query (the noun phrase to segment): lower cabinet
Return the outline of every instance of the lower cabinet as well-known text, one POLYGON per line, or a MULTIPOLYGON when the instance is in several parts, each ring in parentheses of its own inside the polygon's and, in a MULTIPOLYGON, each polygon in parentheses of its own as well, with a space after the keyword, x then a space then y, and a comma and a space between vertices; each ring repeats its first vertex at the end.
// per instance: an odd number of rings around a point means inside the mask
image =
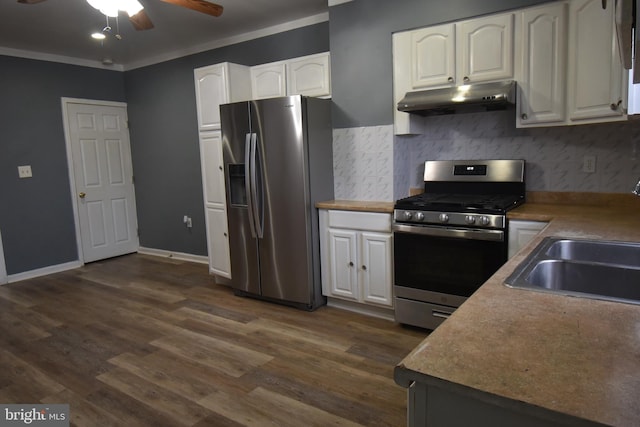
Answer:
POLYGON ((226 278, 231 278, 231 272, 226 210, 222 209, 206 207, 206 213, 207 235, 207 241, 209 256, 209 271, 212 274, 226 278))
POLYGON ((518 220, 509 220, 508 237, 508 258, 510 258, 514 255, 547 226, 548 222, 518 220))
POLYGON ((383 213, 359 212, 332 210, 320 210, 322 279, 323 295, 378 306, 393 307, 392 293, 393 261, 391 223, 391 215, 383 213))

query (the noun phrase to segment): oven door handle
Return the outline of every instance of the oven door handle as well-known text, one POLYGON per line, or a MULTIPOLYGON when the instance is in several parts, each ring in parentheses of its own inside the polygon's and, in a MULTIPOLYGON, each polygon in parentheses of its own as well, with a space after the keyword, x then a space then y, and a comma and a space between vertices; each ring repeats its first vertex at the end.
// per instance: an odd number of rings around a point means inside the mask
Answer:
POLYGON ((504 241, 504 230, 498 230, 465 229, 444 227, 420 226, 414 226, 402 224, 393 224, 393 232, 415 234, 429 236, 444 237, 491 241, 504 241))

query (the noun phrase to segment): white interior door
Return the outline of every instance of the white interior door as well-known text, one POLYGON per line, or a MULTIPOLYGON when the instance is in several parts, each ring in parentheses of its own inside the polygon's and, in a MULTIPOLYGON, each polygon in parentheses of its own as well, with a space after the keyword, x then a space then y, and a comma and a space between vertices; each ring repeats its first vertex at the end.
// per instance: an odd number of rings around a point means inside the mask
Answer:
POLYGON ((72 172, 73 177, 72 190, 76 199, 77 217, 83 261, 88 262, 138 251, 137 217, 136 213, 130 145, 126 108, 121 105, 108 105, 77 103, 65 103, 68 126, 68 142, 71 154, 72 172))

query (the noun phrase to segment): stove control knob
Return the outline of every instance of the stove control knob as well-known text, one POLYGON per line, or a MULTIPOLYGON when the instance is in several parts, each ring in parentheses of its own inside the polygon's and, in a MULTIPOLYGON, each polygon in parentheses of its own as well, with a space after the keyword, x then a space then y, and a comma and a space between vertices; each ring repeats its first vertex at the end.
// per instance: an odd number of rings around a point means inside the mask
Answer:
POLYGON ((412 218, 412 213, 409 211, 405 211, 404 214, 405 219, 409 220, 410 219, 412 218))
POLYGON ((445 213, 440 213, 438 219, 439 217, 440 222, 445 223, 449 221, 449 216, 445 213))
POLYGON ((476 217, 472 215, 466 215, 465 218, 465 223, 470 225, 475 223, 476 219, 476 217))
POLYGON ((485 216, 481 216, 483 217, 480 217, 480 223, 485 226, 490 224, 490 220, 489 217, 485 216))
POLYGON ((415 214, 415 219, 418 221, 422 221, 424 218, 424 214, 421 212, 419 212, 415 214))

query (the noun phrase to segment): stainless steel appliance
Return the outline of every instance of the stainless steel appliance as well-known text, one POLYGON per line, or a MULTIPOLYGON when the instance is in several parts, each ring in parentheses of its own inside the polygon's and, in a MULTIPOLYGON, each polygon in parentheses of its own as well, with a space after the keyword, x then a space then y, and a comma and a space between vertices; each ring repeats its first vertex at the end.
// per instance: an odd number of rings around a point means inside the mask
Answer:
POLYGON ((394 269, 395 317, 399 323, 434 329, 442 322, 507 261, 507 231, 506 212, 524 202, 525 195, 524 172, 524 160, 476 160, 472 161, 425 161, 424 184, 424 193, 396 201, 394 212, 394 269))
POLYGON ((327 301, 321 294, 318 218, 315 202, 333 198, 332 131, 329 100, 295 96, 227 104, 220 106, 224 166, 227 186, 227 210, 231 259, 231 284, 236 294, 257 297, 313 310, 327 301))

